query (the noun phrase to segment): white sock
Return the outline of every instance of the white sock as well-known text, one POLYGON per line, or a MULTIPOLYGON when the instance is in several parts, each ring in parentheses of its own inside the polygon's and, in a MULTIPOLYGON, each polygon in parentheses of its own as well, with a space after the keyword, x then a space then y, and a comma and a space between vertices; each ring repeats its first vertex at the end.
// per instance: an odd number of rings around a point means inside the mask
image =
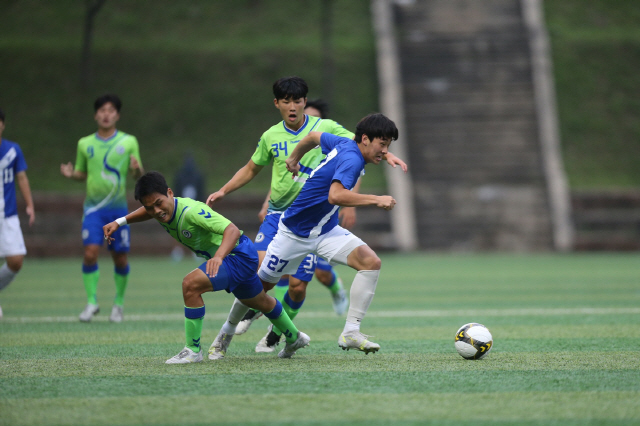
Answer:
POLYGON ((4 289, 6 287, 10 284, 17 274, 17 272, 13 272, 7 265, 6 263, 1 267, 0 268, 0 290, 4 289))
POLYGON ((346 320, 345 326, 343 330, 344 334, 345 333, 353 331, 357 331, 356 332, 360 331, 360 324, 358 323, 354 323, 347 321, 346 320))
POLYGON ((249 310, 249 308, 237 299, 235 299, 231 309, 228 316, 227 322, 231 325, 237 325, 241 321, 244 316, 249 310))
POLYGON ((352 283, 350 291, 350 303, 345 326, 345 331, 349 331, 348 328, 353 330, 354 325, 359 330, 360 324, 366 313, 373 299, 379 276, 380 270, 364 270, 358 271, 352 283))
POLYGON ((222 332, 227 334, 230 335, 234 335, 236 331, 237 324, 232 324, 227 320, 223 325, 221 329, 222 332))

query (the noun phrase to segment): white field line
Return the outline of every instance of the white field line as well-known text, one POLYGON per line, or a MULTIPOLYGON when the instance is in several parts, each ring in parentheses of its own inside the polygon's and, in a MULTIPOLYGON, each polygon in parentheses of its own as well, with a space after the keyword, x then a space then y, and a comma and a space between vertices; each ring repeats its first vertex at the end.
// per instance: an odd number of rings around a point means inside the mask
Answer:
MULTIPOLYGON (((392 318, 415 317, 470 317, 489 316, 493 317, 510 316, 546 316, 569 315, 593 315, 640 314, 640 308, 552 308, 506 309, 466 310, 430 310, 408 311, 372 311, 367 313, 367 318, 392 318)), ((68 316, 16 317, 6 316, 0 321, 7 323, 42 323, 65 322, 78 322, 78 316, 68 316)), ((163 315, 153 314, 143 315, 125 315, 125 321, 164 321, 179 320, 185 317, 181 314, 167 314, 163 315)), ((304 318, 336 318, 335 314, 329 311, 315 312, 307 312, 303 311, 299 314, 304 318)), ((206 313, 207 319, 217 319, 222 320, 226 319, 227 313, 206 313)), ((108 315, 94 317, 92 321, 101 322, 108 322, 108 315)))

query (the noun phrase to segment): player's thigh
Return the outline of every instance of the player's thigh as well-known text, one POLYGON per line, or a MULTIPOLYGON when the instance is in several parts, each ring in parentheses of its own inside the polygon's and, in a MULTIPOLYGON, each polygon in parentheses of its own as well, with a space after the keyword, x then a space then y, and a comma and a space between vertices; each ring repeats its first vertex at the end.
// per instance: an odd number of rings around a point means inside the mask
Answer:
POLYGON ((264 259, 261 264, 258 274, 261 279, 268 282, 275 283, 284 275, 296 273, 300 264, 309 253, 313 251, 313 243, 298 238, 290 232, 279 232, 269 246, 264 259))
MULTIPOLYGON (((212 279, 200 268, 196 268, 184 277, 182 284, 183 292, 184 295, 191 294, 195 294, 199 295, 206 292, 214 291, 213 279, 212 279)), ((206 262, 204 264, 206 267, 206 262)))
POLYGON ((349 231, 339 226, 337 226, 326 234, 320 237, 318 243, 316 250, 317 254, 331 263, 336 264, 348 265, 348 257, 351 252, 357 248, 367 244, 358 237, 349 231))
POLYGON ((19 256, 24 256, 26 253, 26 248, 23 237, 18 216, 14 215, 0 220, 0 257, 19 256))

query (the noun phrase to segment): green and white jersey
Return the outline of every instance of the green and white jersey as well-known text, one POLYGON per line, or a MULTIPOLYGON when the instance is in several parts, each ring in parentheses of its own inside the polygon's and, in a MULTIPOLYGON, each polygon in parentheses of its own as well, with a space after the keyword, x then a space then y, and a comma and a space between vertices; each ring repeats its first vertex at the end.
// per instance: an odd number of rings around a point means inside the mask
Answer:
POLYGON ((231 222, 231 221, 213 210, 204 203, 188 198, 174 197, 174 215, 168 223, 160 223, 173 238, 190 249, 200 257, 207 259, 213 258, 222 241, 224 231, 231 222))
POLYGON ((291 173, 287 170, 285 161, 294 149, 296 145, 301 139, 312 131, 324 132, 353 139, 354 134, 347 130, 343 126, 332 120, 305 115, 305 122, 298 131, 294 131, 285 126, 284 120, 273 126, 263 134, 251 159, 257 165, 264 166, 273 161, 271 188, 271 194, 269 202, 269 211, 276 211, 283 212, 293 203, 309 175, 325 156, 319 148, 314 148, 304 155, 300 162, 301 166, 300 172, 296 178, 292 179, 291 173))
POLYGON ((117 130, 114 135, 106 140, 99 137, 97 133, 81 138, 78 143, 75 170, 87 173, 87 193, 84 205, 85 215, 102 208, 126 208, 126 180, 130 164, 130 156, 133 155, 142 166, 137 139, 133 136, 117 130))

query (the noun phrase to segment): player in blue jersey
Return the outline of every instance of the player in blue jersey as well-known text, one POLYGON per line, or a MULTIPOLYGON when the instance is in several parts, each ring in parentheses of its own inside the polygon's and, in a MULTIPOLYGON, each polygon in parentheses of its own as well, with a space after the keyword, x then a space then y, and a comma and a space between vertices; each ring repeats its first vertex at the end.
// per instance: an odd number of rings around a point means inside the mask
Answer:
MULTIPOLYGON (((82 271, 84 285, 87 296, 87 303, 79 317, 80 321, 89 322, 99 311, 97 299, 97 290, 100 273, 98 266, 98 255, 103 242, 102 225, 124 215, 128 212, 126 194, 126 177, 131 170, 135 178, 144 173, 136 137, 116 129, 116 125, 120 117, 121 101, 117 96, 108 94, 100 97, 94 102, 95 118, 99 131, 78 140, 75 168, 72 163, 61 164, 61 174, 68 178, 86 182, 87 195, 85 199, 83 210, 82 236, 84 248, 82 271)), ((116 293, 109 321, 120 323, 123 319, 123 310, 124 296, 129 276, 129 266, 127 254, 130 249, 130 235, 128 226, 122 226, 115 236, 116 242, 109 246, 115 268, 114 274, 116 293)))
MULTIPOLYGON (((27 165, 20 147, 17 143, 2 138, 2 134, 5 128, 5 113, 0 108, 0 175, 2 179, 0 199, 0 250, 0 257, 5 258, 5 262, 0 269, 0 291, 8 286, 19 272, 22 267, 26 249, 19 221, 15 185, 16 180, 25 202, 30 227, 35 221, 35 212, 28 178, 26 173, 27 165)), ((0 319, 4 315, 0 306, 0 319)))
MULTIPOLYGON (((308 86, 302 78, 293 76, 279 79, 273 84, 274 105, 279 111, 283 120, 264 132, 253 155, 247 164, 235 173, 232 179, 216 192, 208 197, 207 204, 211 206, 228 194, 247 184, 267 165, 272 164, 271 192, 268 213, 260 228, 255 241, 261 263, 269 243, 276 234, 280 217, 296 198, 309 174, 324 159, 324 154, 318 149, 307 152, 301 160, 302 168, 298 177, 294 180, 286 167, 285 161, 300 140, 312 131, 321 131, 352 139, 353 134, 335 121, 311 116, 304 113, 307 98, 308 86)), ((306 294, 306 286, 312 278, 316 265, 316 255, 310 254, 307 258, 297 263, 296 268, 291 274, 298 285, 291 285, 283 298, 282 303, 290 318, 294 319, 303 305, 306 294)), ((228 321, 233 324, 238 324, 249 310, 236 300, 231 310, 228 321)), ((263 338, 256 347, 256 352, 272 352, 278 342, 265 346, 263 338)), ((221 331, 212 344, 209 352, 215 354, 220 342, 224 340, 225 334, 221 331)), ((387 160, 390 164, 406 166, 403 162, 389 153, 387 160)), ((287 277, 281 277, 284 284, 295 284, 287 277)), ((269 329, 268 336, 272 331, 279 334, 278 329, 269 329)), ((268 291, 272 286, 264 288, 268 291)))
MULTIPOLYGON (((130 223, 142 222, 154 218, 176 240, 206 261, 183 279, 182 288, 185 309, 185 348, 175 356, 166 361, 167 364, 182 364, 200 362, 204 358, 200 343, 205 309, 202 293, 223 290, 234 295, 246 305, 261 311, 285 334, 287 341, 286 347, 277 355, 281 358, 290 358, 299 349, 309 345, 310 337, 297 329, 283 309, 281 303, 265 293, 262 285, 256 274, 258 255, 252 242, 235 225, 203 203, 189 198, 175 197, 161 174, 157 172, 148 172, 136 182, 135 197, 143 206, 103 227, 104 237, 110 243, 116 240, 111 237, 120 227, 130 223)), ((222 344, 223 351, 219 354, 223 356, 231 339, 231 334, 222 344)))
POLYGON ((320 146, 326 157, 309 175, 307 181, 296 199, 281 217, 277 233, 268 248, 258 274, 263 283, 277 283, 281 276, 295 270, 297 265, 311 252, 333 263, 347 265, 358 271, 352 283, 350 294, 351 300, 345 326, 338 342, 340 347, 347 350, 352 348, 366 353, 379 351, 380 345, 368 340, 367 336, 360 332, 360 325, 373 299, 380 271, 381 261, 374 251, 359 238, 339 225, 338 210, 340 206, 352 207, 373 205, 390 211, 396 203, 394 197, 360 194, 351 191, 361 176, 367 163, 379 164, 388 153, 389 144, 398 138, 398 130, 393 122, 382 114, 370 114, 361 120, 356 127, 355 140, 320 132, 311 132, 301 140, 286 161, 287 167, 294 177, 298 175, 301 168, 299 161, 309 151, 320 146))

